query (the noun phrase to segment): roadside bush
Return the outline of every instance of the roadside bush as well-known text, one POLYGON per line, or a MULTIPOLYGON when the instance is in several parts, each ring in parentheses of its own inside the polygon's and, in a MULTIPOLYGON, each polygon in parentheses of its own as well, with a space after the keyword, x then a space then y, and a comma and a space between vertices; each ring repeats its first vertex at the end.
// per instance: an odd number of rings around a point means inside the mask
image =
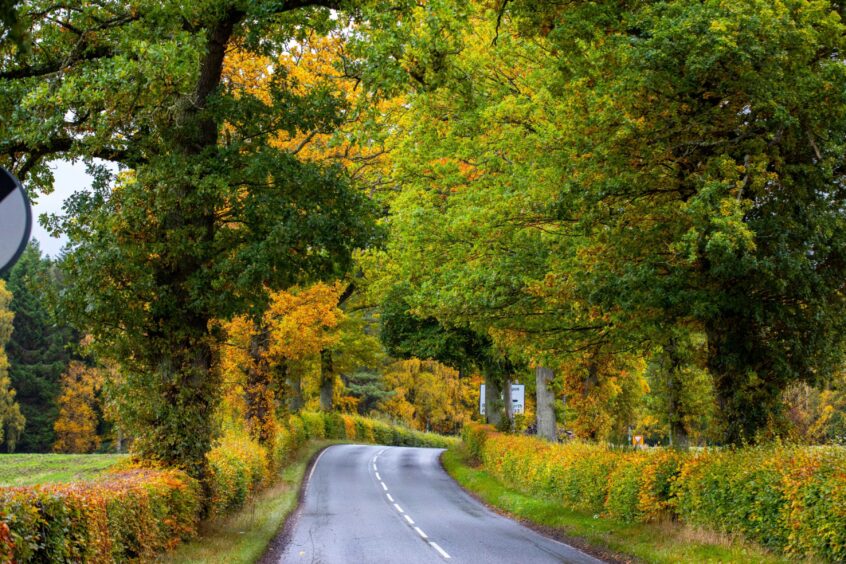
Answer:
POLYGON ((207 455, 209 474, 208 485, 210 493, 209 507, 211 516, 218 516, 243 505, 253 491, 260 489, 270 478, 270 468, 267 450, 256 441, 229 431, 207 455))
POLYGON ((342 418, 344 426, 346 438, 350 440, 354 440, 359 439, 356 422, 352 417, 347 415, 343 415, 342 418))
POLYGON ((747 539, 794 556, 813 557, 831 561, 846 561, 846 449, 839 447, 806 447, 774 445, 763 447, 704 451, 685 453, 662 449, 643 451, 616 450, 600 445, 581 443, 552 444, 532 437, 504 435, 487 426, 471 424, 464 428, 462 436, 468 456, 483 463, 486 470, 508 485, 532 495, 557 499, 566 508, 610 517, 625 521, 649 521, 662 518, 673 518, 698 527, 742 535, 747 539))
POLYGON ((323 415, 322 413, 307 412, 303 412, 300 416, 303 422, 306 438, 310 440, 317 440, 326 438, 326 428, 323 415))
POLYGON ((341 415, 337 413, 331 412, 329 413, 321 414, 324 420, 325 438, 330 439, 342 440, 348 438, 346 434, 344 422, 341 415))
POLYGON ((303 419, 295 414, 288 417, 287 430, 289 435, 287 447, 292 453, 303 446, 308 439, 303 419))
POLYGON ((14 562, 42 561, 101 562, 151 559, 156 553, 173 547, 181 541, 195 535, 201 504, 198 483, 179 470, 159 470, 131 469, 107 475, 98 481, 0 489, 0 556, 12 555, 14 562))

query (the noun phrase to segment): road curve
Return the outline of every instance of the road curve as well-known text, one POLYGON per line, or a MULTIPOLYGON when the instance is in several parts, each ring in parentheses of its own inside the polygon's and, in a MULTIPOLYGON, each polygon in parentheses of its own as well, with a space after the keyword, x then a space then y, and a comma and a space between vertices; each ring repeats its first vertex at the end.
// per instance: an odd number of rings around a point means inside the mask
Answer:
POLYGON ((600 561, 567 545, 548 538, 491 511, 467 494, 445 473, 438 460, 441 450, 437 449, 351 445, 335 445, 324 450, 312 468, 302 503, 288 529, 288 542, 279 561, 285 563, 357 564, 401 563, 406 564, 450 562, 461 563, 596 563, 600 561))

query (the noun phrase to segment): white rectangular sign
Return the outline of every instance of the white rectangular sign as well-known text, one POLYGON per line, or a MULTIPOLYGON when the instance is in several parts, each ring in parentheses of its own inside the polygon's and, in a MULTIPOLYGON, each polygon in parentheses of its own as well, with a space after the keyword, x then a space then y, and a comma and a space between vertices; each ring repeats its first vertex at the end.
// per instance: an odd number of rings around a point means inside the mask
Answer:
POLYGON ((525 387, 521 384, 512 384, 511 389, 512 413, 515 414, 523 414, 525 407, 525 387))
MULTIPOLYGON (((511 389, 512 413, 515 414, 523 414, 525 407, 525 386, 521 384, 512 384, 511 389)), ((485 384, 481 384, 480 391, 479 410, 480 414, 485 415, 485 391, 486 387, 485 384)))

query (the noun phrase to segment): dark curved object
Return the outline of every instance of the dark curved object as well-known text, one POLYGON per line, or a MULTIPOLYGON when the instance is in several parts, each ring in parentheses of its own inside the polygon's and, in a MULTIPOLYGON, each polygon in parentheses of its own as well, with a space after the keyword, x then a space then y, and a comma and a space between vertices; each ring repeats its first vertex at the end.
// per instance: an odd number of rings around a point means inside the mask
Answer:
POLYGON ((24 208, 26 216, 25 221, 25 234, 22 238, 18 248, 6 265, 0 265, 0 276, 4 276, 7 272, 17 261, 25 249, 30 239, 32 226, 32 215, 31 206, 25 190, 19 180, 11 172, 0 166, 0 204, 17 190, 20 192, 25 204, 24 208))

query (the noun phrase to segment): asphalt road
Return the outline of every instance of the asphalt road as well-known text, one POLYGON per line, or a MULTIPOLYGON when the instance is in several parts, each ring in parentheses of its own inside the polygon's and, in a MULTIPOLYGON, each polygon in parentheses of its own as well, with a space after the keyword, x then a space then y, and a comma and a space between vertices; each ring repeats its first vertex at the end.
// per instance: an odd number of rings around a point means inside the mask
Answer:
POLYGON ((289 526, 287 544, 280 561, 286 563, 357 564, 399 563, 406 564, 449 562, 464 563, 596 563, 600 561, 569 546, 548 538, 489 510, 466 493, 445 473, 438 460, 441 450, 435 449, 352 445, 335 445, 323 451, 313 467, 306 488, 303 502, 289 526))

